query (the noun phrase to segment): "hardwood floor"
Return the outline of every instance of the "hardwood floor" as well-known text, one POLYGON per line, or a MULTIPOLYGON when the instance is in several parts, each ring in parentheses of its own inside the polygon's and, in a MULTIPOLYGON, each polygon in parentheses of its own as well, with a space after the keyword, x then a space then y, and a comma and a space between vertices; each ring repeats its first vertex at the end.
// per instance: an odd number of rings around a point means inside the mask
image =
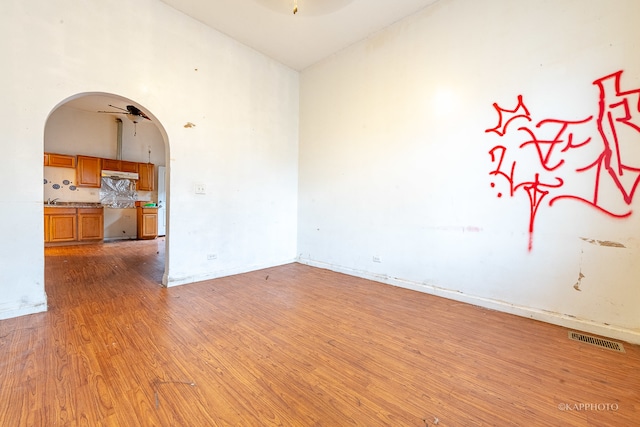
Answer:
POLYGON ((587 426, 631 426, 640 424, 640 347, 627 344, 623 354, 568 340, 566 329, 423 294, 296 264, 167 289, 159 287, 163 269, 163 244, 162 240, 109 243, 102 245, 46 248, 46 289, 49 300, 49 312, 0 321, 0 426, 346 426, 587 426))

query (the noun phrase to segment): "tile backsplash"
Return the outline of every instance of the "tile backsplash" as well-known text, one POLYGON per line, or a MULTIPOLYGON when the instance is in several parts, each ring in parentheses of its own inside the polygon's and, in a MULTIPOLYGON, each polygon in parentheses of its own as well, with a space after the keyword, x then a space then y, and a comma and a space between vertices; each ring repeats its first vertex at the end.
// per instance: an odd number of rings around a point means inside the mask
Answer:
POLYGON ((99 202, 100 198, 99 189, 95 188, 88 188, 76 187, 75 182, 76 177, 75 170, 70 168, 49 167, 44 166, 44 178, 43 183, 44 187, 43 196, 44 201, 56 199, 67 202, 99 202))
MULTIPOLYGON (((44 166, 44 182, 43 201, 52 200, 57 198, 59 201, 70 202, 85 202, 100 203, 100 188, 76 187, 75 182, 76 177, 75 170, 76 169, 44 166)), ((138 191, 138 200, 149 201, 157 200, 157 192, 138 191)))

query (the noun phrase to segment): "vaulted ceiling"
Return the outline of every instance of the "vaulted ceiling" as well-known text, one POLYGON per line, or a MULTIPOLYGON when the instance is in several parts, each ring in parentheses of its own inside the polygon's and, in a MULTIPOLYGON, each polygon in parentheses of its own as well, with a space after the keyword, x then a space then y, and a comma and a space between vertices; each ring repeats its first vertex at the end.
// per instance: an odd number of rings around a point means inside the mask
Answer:
POLYGON ((434 3, 439 0, 161 0, 166 4, 260 52, 296 70, 301 70, 330 55, 434 3), (297 2, 298 13, 294 14, 293 9, 297 2))
MULTIPOLYGON (((260 52, 296 70, 301 70, 440 0, 160 0, 170 6, 260 52), (298 13, 293 14, 294 1, 298 7, 298 13)), ((95 93, 69 101, 64 106, 91 112, 115 110, 109 104, 121 107, 134 103, 129 100, 110 95, 95 93)))

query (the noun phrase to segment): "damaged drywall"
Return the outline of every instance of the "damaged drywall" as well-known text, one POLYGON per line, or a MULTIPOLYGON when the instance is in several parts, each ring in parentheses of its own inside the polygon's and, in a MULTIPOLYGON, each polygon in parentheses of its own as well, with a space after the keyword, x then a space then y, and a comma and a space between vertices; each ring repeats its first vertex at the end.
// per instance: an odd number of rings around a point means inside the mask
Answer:
POLYGON ((599 246, 618 248, 626 248, 626 246, 621 243, 612 241, 603 240, 599 240, 581 237, 580 238, 580 239, 588 243, 599 246))

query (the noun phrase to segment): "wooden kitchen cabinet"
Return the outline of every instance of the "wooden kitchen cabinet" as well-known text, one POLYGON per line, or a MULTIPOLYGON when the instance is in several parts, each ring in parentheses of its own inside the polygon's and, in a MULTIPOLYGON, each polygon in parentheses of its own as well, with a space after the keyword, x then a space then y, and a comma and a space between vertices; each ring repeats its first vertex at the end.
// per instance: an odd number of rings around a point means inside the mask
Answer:
POLYGON ((127 172, 138 173, 138 163, 136 162, 122 160, 110 159, 102 159, 102 168, 103 170, 127 172))
POLYGON ((61 167, 70 168, 76 168, 76 157, 71 155, 67 155, 51 153, 45 153, 45 166, 61 167))
POLYGON ((50 228, 50 216, 45 213, 44 218, 44 242, 47 243, 49 242, 50 228))
POLYGON ((154 165, 150 163, 138 163, 138 170, 139 178, 137 184, 137 190, 144 191, 154 191, 154 165))
POLYGON ((78 208, 77 212, 78 234, 78 241, 90 241, 95 240, 99 241, 103 240, 104 234, 104 214, 102 208, 78 208))
POLYGON ((121 163, 121 169, 119 169, 123 172, 127 172, 138 173, 139 168, 137 162, 127 161, 122 160, 121 163))
POLYGON ((155 239, 157 236, 158 216, 157 211, 158 213, 158 208, 137 207, 137 239, 155 239))
POLYGON ((101 159, 95 157, 83 156, 77 155, 76 178, 76 185, 79 187, 87 187, 100 188, 101 184, 101 159))
POLYGON ((75 208, 44 208, 45 242, 68 242, 77 240, 77 216, 75 208))
POLYGON ((103 158, 102 161, 102 168, 103 170, 116 171, 120 171, 121 164, 121 160, 103 158))
POLYGON ((104 234, 104 219, 103 208, 48 207, 44 207, 44 239, 45 243, 79 242, 102 241, 104 234))

